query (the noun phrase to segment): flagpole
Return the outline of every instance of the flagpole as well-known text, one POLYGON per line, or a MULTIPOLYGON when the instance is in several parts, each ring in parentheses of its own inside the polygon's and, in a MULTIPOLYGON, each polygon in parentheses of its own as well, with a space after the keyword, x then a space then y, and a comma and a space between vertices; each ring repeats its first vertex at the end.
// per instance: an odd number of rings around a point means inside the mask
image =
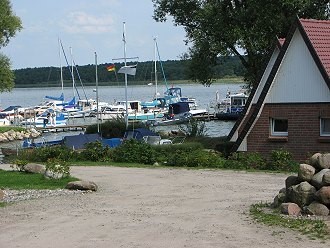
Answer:
POLYGON ((96 109, 97 125, 97 131, 98 135, 100 133, 99 116, 99 104, 98 97, 99 99, 98 94, 98 79, 97 62, 97 54, 95 51, 95 70, 96 92, 96 109))
MULTIPOLYGON (((128 127, 128 106, 127 89, 127 74, 125 71, 125 100, 126 114, 125 118, 126 130, 128 127)), ((124 50, 124 64, 125 68, 127 66, 126 51, 126 41, 125 32, 126 34, 125 26, 125 22, 123 22, 123 34, 124 50)))

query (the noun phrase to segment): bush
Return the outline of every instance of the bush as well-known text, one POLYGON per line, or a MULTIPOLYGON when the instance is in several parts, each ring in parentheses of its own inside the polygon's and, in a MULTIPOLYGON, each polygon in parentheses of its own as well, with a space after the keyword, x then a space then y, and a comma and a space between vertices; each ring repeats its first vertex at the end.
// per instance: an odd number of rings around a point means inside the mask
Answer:
POLYGON ((68 177, 70 174, 70 168, 66 162, 60 159, 55 158, 51 158, 47 160, 46 167, 46 174, 52 174, 52 177, 58 179, 68 177))
POLYGON ((254 153, 234 153, 225 161, 224 166, 223 168, 232 169, 242 169, 247 170, 245 169, 263 170, 267 169, 267 161, 258 153, 252 152, 254 153))
POLYGON ((226 140, 222 140, 220 143, 216 144, 215 149, 217 151, 222 153, 224 157, 228 158, 231 154, 230 155, 232 147, 234 144, 234 142, 231 142, 226 140))
MULTIPOLYGON (((121 138, 123 137, 126 130, 126 126, 125 119, 122 117, 118 117, 115 119, 109 120, 104 122, 100 124, 100 135, 104 138, 121 138)), ((97 126, 97 124, 92 124, 94 125, 89 125, 86 129, 85 133, 88 134, 94 133, 98 133, 97 126)), ((132 128, 132 125, 134 125, 134 128, 144 127, 146 126, 142 123, 136 123, 132 124, 129 124, 129 125, 128 129, 132 128)))
POLYGON ((280 150, 273 150, 271 153, 271 159, 269 163, 269 169, 274 170, 288 171, 297 172, 299 167, 299 163, 295 162, 291 153, 282 149, 278 149, 280 150))
POLYGON ((69 161, 71 160, 77 156, 75 152, 68 148, 64 146, 51 146, 47 147, 43 147, 30 149, 22 149, 17 158, 33 162, 47 162, 48 159, 55 158, 65 161, 69 161))
POLYGON ((108 147, 103 147, 102 143, 98 141, 94 141, 96 142, 87 143, 85 146, 85 148, 79 155, 79 160, 97 161, 104 162, 108 161, 111 159, 112 155, 111 149, 107 146, 108 147))
POLYGON ((179 125, 179 130, 183 133, 188 137, 198 137, 205 136, 205 134, 207 130, 205 123, 205 121, 198 120, 194 118, 191 118, 188 123, 179 125))
POLYGON ((152 146, 146 143, 133 139, 128 139, 130 140, 125 140, 122 144, 114 149, 113 154, 113 160, 116 162, 142 163, 145 164, 152 164, 157 161, 156 160, 156 153, 152 146))

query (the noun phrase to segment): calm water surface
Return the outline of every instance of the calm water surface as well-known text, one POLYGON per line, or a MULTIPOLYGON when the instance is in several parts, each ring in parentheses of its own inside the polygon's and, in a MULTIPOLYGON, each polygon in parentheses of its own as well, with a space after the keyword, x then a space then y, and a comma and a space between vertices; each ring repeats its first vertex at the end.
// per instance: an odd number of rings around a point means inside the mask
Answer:
MULTIPOLYGON (((3 109, 12 105, 19 105, 23 107, 31 107, 39 104, 44 100, 46 95, 56 96, 60 96, 61 92, 61 88, 43 88, 23 89, 15 89, 11 92, 5 92, 0 94, 0 107, 3 109)), ((185 84, 183 85, 175 85, 175 87, 182 87, 182 96, 195 97, 198 101, 199 107, 209 109, 210 112, 214 111, 209 108, 211 102, 215 100, 216 92, 219 91, 220 98, 224 98, 227 91, 236 92, 241 89, 241 85, 237 84, 214 84, 209 87, 205 87, 199 84, 185 84)), ((125 100, 125 86, 103 86, 98 88, 99 101, 111 103, 117 100, 125 100)), ((127 91, 128 100, 136 100, 147 101, 152 99, 156 92, 156 86, 128 86, 127 91)), ((214 121, 210 121, 206 123, 206 133, 208 136, 215 137, 228 135, 235 122, 214 121)), ((89 99, 91 98, 96 99, 96 94, 94 91, 95 87, 85 87, 85 90, 79 89, 80 98, 85 99, 85 95, 89 99)), ((65 88, 64 91, 65 100, 70 100, 74 95, 77 96, 77 92, 70 88, 65 88)), ((158 85, 157 90, 161 96, 166 89, 167 88, 158 85)), ((70 135, 67 133, 60 134, 51 134, 52 138, 57 135, 59 139, 64 135, 70 135)), ((176 128, 174 125, 169 127, 161 127, 167 130, 176 128)))

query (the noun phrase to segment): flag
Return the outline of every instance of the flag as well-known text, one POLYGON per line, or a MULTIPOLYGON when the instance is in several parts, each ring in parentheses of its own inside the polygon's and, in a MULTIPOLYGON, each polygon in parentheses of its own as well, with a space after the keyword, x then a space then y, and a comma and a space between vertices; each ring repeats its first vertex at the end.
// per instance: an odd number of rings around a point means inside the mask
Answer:
POLYGON ((107 70, 110 71, 108 72, 115 71, 115 65, 113 64, 114 65, 107 66, 107 70))
POLYGON ((118 73, 133 75, 133 77, 136 73, 136 65, 132 65, 134 66, 124 66, 119 69, 118 73))

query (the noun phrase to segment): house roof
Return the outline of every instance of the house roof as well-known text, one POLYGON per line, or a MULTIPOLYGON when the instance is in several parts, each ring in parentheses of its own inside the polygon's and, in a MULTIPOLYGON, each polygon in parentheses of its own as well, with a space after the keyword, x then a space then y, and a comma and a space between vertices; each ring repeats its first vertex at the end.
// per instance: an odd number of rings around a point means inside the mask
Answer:
MULTIPOLYGON (((324 21, 309 19, 298 19, 291 28, 287 37, 282 44, 282 40, 278 40, 278 42, 281 46, 280 52, 273 66, 258 100, 255 107, 238 137, 231 151, 236 151, 244 139, 261 109, 262 105, 269 90, 272 84, 277 71, 278 70, 295 32, 298 28, 310 52, 322 75, 330 90, 330 77, 329 79, 330 71, 330 21, 324 21)), ((231 131, 228 137, 230 140, 236 130, 239 125, 235 125, 231 131)), ((258 86, 251 90, 255 93, 258 86)), ((249 106, 245 105, 245 112, 249 106)), ((238 121, 244 121, 243 117, 238 121)))
POLYGON ((326 20, 304 19, 299 19, 300 23, 303 28, 303 30, 307 36, 320 61, 326 72, 328 77, 330 76, 330 20, 326 20))

